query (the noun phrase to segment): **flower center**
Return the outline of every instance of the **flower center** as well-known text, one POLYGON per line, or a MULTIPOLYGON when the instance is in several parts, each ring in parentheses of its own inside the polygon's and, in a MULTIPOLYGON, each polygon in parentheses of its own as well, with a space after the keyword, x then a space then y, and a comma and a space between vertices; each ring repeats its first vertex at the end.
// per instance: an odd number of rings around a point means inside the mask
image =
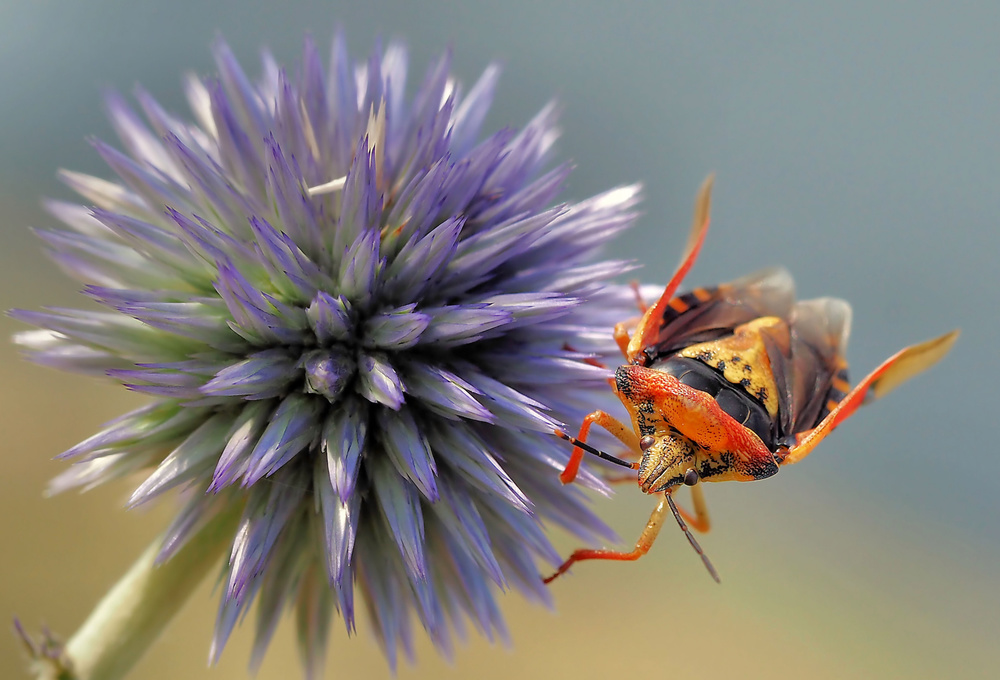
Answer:
POLYGON ((303 355, 302 362, 305 373, 305 392, 323 395, 332 402, 336 400, 342 393, 356 373, 357 365, 352 352, 342 346, 312 350, 303 355))

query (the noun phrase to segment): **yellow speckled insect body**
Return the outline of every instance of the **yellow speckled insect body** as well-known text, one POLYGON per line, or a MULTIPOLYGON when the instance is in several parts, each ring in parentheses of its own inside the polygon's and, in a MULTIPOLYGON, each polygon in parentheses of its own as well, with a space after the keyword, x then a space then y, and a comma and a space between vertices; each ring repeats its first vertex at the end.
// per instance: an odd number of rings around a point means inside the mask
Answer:
POLYGON ((611 385, 630 416, 630 426, 601 410, 587 415, 576 438, 556 432, 575 446, 561 478, 565 484, 574 481, 585 451, 636 470, 639 489, 661 497, 633 551, 576 550, 546 582, 550 582, 577 562, 590 559, 636 560, 648 551, 670 511, 716 581, 718 575, 687 527, 704 532, 710 528, 701 482, 750 481, 771 477, 782 467, 799 461, 864 403, 878 398, 939 361, 955 343, 958 330, 906 348, 893 355, 851 389, 844 354, 850 329, 851 307, 846 301, 830 297, 796 302, 791 274, 780 268, 768 269, 714 288, 700 288, 675 296, 677 289, 695 261, 709 227, 711 176, 699 192, 692 229, 684 258, 656 304, 641 307, 642 316, 617 325, 613 334, 627 362, 618 368, 611 385), (592 424, 603 426, 625 446, 624 459, 594 449, 585 442, 592 424), (683 485, 692 488, 693 515, 676 505, 672 494, 683 485))

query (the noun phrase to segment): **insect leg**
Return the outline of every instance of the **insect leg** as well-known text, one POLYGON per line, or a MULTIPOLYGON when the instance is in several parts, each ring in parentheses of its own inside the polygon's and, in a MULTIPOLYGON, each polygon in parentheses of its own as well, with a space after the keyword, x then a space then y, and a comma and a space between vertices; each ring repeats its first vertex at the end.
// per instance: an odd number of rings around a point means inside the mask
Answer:
MULTIPOLYGON (((635 330, 642 321, 642 316, 631 318, 623 322, 617 323, 614 328, 613 337, 620 350, 624 357, 629 358, 628 351, 631 332, 635 330)), ((637 297, 638 301, 645 305, 641 298, 637 297)), ((643 314, 647 307, 643 306, 643 314)), ((637 291, 636 296, 640 295, 637 291)))
POLYGON ((625 474, 620 476, 608 477, 604 478, 605 482, 612 485, 617 484, 629 483, 634 484, 636 483, 636 474, 625 474))
MULTIPOLYGON (((606 369, 607 365, 600 361, 592 357, 584 357, 579 359, 584 363, 602 369, 606 369)), ((564 343, 562 349, 565 351, 577 353, 576 349, 567 343, 564 343)), ((615 380, 613 376, 606 379, 608 383, 614 390, 615 384, 615 380)))
MULTIPOLYGON (((596 423, 608 431, 626 446, 629 452, 638 451, 639 447, 638 439, 632 429, 626 426, 620 421, 606 412, 598 410, 587 415, 584 419, 576 439, 585 443, 591 424, 596 423)), ((559 476, 563 484, 571 483, 578 473, 584 452, 579 446, 575 446, 565 468, 559 476)))
POLYGON ((960 333, 956 330, 949 333, 919 344, 906 347, 885 361, 844 397, 815 428, 798 434, 796 443, 778 463, 783 464, 793 464, 805 458, 819 442, 856 411, 860 405, 883 396, 905 381, 935 364, 949 351, 960 333))
POLYGON ((584 549, 576 550, 557 570, 554 574, 543 580, 545 584, 549 583, 564 573, 576 562, 587 560, 635 561, 647 553, 655 540, 662 526, 664 520, 670 512, 665 494, 652 513, 633 550, 628 552, 617 551, 602 549, 584 549))
POLYGON ((633 292, 635 302, 639 312, 639 316, 628 319, 615 325, 613 336, 623 356, 628 357, 628 348, 630 341, 630 333, 636 329, 642 320, 649 307, 642 295, 639 280, 631 280, 629 285, 633 292))
POLYGON ((677 508, 679 513, 691 528, 701 533, 707 533, 711 528, 711 523, 704 497, 702 486, 704 485, 700 483, 691 487, 692 502, 694 509, 694 515, 689 514, 683 507, 678 505, 677 508))
POLYGON ((636 324, 629 322, 634 322, 634 320, 617 323, 614 328, 613 336, 623 356, 628 357, 628 349, 630 341, 630 328, 634 329, 636 324))
POLYGON ((634 279, 635 280, 630 281, 629 285, 633 292, 638 310, 639 310, 640 317, 645 314, 648 308, 648 305, 643 298, 641 293, 640 282, 634 279))
MULTIPOLYGON (((710 175, 705 181, 700 189, 695 202, 695 211, 690 235, 682 262, 665 288, 663 293, 657 302, 646 310, 637 328, 636 332, 626 346, 626 356, 630 362, 636 362, 644 349, 651 344, 659 331, 659 327, 667 306, 697 258, 709 227, 710 215, 711 192, 714 176, 710 175)), ((621 344, 616 329, 616 340, 621 344)))

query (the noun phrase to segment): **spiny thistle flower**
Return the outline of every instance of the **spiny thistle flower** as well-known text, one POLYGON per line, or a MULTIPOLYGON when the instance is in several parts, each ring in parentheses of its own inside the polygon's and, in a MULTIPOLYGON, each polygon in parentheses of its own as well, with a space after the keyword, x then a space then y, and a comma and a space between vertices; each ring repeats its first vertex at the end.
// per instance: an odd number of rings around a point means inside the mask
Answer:
MULTIPOLYGON (((33 361, 61 369, 107 376, 153 399, 62 454, 76 463, 52 482, 51 492, 87 487, 146 470, 128 505, 138 506, 172 489, 183 488, 184 505, 159 544, 155 563, 166 564, 213 516, 242 512, 225 565, 212 660, 255 598, 259 608, 253 664, 259 661, 286 604, 295 607, 307 673, 321 668, 329 622, 336 611, 353 630, 357 589, 392 665, 400 647, 412 656, 412 613, 445 654, 468 621, 486 636, 505 635, 495 593, 510 588, 547 602, 539 572, 561 561, 542 531, 551 522, 590 542, 609 535, 576 487, 561 487, 556 474, 569 453, 551 430, 580 420, 607 392, 606 373, 582 360, 614 353, 609 330, 630 308, 629 290, 606 282, 628 268, 619 261, 592 261, 600 246, 631 223, 637 190, 626 186, 573 205, 552 205, 570 168, 547 166, 557 112, 550 104, 523 129, 479 137, 499 72, 491 66, 464 97, 450 76, 447 55, 433 65, 412 101, 405 98, 406 54, 397 46, 354 64, 338 38, 327 73, 310 41, 297 74, 286 73, 265 53, 263 78, 252 83, 222 42, 215 47, 219 79, 188 78, 186 91, 198 124, 189 124, 162 109, 146 91, 136 95, 148 124, 116 94, 109 97, 110 114, 127 154, 98 141, 95 148, 118 176, 116 183, 65 171, 61 177, 94 207, 51 201, 50 211, 71 230, 40 232, 55 259, 104 310, 14 311, 14 317, 41 328, 16 337, 33 361)), ((590 475, 583 482, 598 489, 603 482, 590 475)))

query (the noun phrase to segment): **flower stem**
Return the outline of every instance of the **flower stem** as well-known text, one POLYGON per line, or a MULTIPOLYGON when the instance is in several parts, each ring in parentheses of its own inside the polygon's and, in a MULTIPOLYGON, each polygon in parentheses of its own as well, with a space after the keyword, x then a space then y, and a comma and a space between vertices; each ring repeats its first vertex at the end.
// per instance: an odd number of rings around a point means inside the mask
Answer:
POLYGON ((74 680, 117 680, 125 676, 153 643, 198 586, 207 572, 216 564, 230 542, 241 513, 240 504, 226 504, 225 508, 216 515, 163 564, 156 565, 155 560, 161 546, 160 540, 154 541, 125 575, 105 596, 84 623, 68 641, 63 651, 60 668, 37 673, 39 678, 53 677, 74 680))

